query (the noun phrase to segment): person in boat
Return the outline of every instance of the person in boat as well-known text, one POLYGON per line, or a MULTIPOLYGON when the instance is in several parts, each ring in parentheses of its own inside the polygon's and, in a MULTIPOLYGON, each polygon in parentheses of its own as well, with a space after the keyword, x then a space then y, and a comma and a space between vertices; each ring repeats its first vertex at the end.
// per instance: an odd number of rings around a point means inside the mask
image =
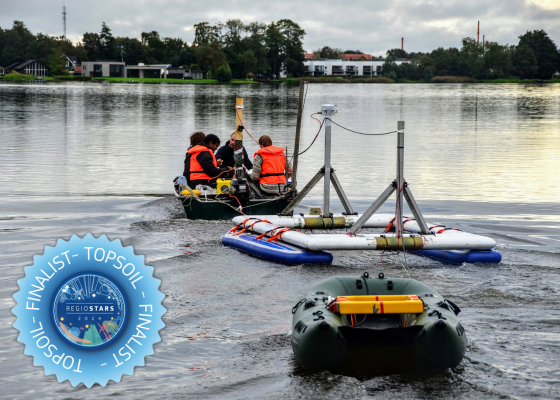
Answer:
MULTIPOLYGON (((234 153, 235 143, 235 132, 233 132, 230 137, 228 143, 218 149, 216 156, 218 166, 227 167, 235 167, 234 153)), ((244 146, 243 149, 243 164, 246 170, 249 171, 253 168, 253 164, 249 158, 248 154, 244 146)), ((228 177, 232 177, 231 173, 228 177)))
MULTIPOLYGON (((222 175, 227 171, 231 170, 231 167, 219 168, 214 153, 217 149, 220 143, 219 138, 213 134, 205 135, 203 142, 194 146, 187 151, 188 165, 189 167, 187 179, 190 187, 195 189, 197 185, 206 185, 216 188, 216 179, 222 175)), ((184 162, 187 164, 187 160, 184 162)))
MULTIPOLYGON (((189 150, 197 145, 198 145, 202 144, 206 136, 204 133, 199 131, 194 133, 190 136, 190 145, 188 149, 189 150)), ((188 180, 190 173, 190 159, 188 151, 185 155, 184 168, 183 176, 185 176, 188 180)))
MULTIPOLYGON (((278 147, 272 145, 272 140, 268 135, 264 135, 259 138, 259 143, 261 147, 254 156, 253 168, 251 177, 255 182, 259 182, 260 188, 266 193, 277 194, 285 191, 287 186, 286 169, 286 157, 284 148, 278 147)), ((288 167, 288 176, 291 176, 291 168, 288 167)))

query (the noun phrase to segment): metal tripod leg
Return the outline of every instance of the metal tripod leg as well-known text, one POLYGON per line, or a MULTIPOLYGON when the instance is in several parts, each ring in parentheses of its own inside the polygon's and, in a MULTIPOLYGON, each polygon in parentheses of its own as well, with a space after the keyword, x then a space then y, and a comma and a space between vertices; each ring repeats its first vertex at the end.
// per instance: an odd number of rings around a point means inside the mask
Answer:
POLYGON ((287 206, 280 214, 284 216, 291 212, 303 199, 324 176, 324 168, 319 171, 287 206))
POLYGON ((426 222, 413 196, 411 191, 408 186, 404 186, 404 196, 423 234, 430 234, 430 230, 429 230, 426 222))
POLYGON ((354 214, 353 208, 352 207, 344 192, 340 183, 334 171, 332 171, 331 174, 330 178, 333 185, 338 196, 341 201, 344 208, 347 214, 354 214))
POLYGON ((349 231, 351 233, 355 235, 375 212, 376 212, 391 195, 397 188, 391 184, 378 198, 354 224, 349 231))

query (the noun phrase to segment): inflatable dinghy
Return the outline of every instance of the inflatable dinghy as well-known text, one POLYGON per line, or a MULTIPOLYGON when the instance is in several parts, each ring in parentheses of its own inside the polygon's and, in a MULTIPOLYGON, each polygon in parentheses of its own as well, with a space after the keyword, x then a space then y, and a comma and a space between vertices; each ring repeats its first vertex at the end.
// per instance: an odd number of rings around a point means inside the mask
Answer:
POLYGON ((296 358, 305 367, 344 373, 370 374, 404 372, 413 370, 444 369, 457 366, 464 356, 467 344, 465 331, 457 318, 460 310, 456 305, 422 283, 411 279, 385 279, 382 273, 375 280, 365 273, 361 276, 346 276, 330 278, 312 287, 293 308, 292 347, 296 358))
POLYGON ((298 247, 282 242, 277 242, 270 240, 266 237, 260 238, 256 235, 249 232, 238 234, 228 232, 223 236, 222 241, 225 246, 232 247, 249 254, 268 260, 289 264, 314 263, 331 263, 333 259, 332 254, 324 251, 307 251, 298 247))

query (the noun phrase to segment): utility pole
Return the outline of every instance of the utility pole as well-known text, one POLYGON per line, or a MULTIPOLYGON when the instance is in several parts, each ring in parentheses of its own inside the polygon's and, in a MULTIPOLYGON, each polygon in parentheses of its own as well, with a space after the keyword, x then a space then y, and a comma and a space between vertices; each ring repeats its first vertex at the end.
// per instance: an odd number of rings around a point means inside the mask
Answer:
POLYGON ((401 41, 401 50, 404 50, 404 39, 402 36, 401 41))
POLYGON ((65 6, 63 6, 63 10, 62 14, 63 18, 63 29, 64 35, 63 37, 65 41, 66 39, 66 13, 65 6))

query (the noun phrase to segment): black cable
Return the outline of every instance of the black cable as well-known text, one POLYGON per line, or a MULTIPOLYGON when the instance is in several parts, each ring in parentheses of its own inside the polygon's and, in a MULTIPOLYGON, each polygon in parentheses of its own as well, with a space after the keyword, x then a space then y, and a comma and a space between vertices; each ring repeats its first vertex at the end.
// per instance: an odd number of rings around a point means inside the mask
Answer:
POLYGON ((399 131, 394 131, 383 133, 364 133, 355 131, 345 127, 335 122, 331 119, 327 117, 323 120, 329 120, 334 124, 348 131, 358 134, 362 135, 375 136, 387 135, 389 134, 396 133, 399 131))

